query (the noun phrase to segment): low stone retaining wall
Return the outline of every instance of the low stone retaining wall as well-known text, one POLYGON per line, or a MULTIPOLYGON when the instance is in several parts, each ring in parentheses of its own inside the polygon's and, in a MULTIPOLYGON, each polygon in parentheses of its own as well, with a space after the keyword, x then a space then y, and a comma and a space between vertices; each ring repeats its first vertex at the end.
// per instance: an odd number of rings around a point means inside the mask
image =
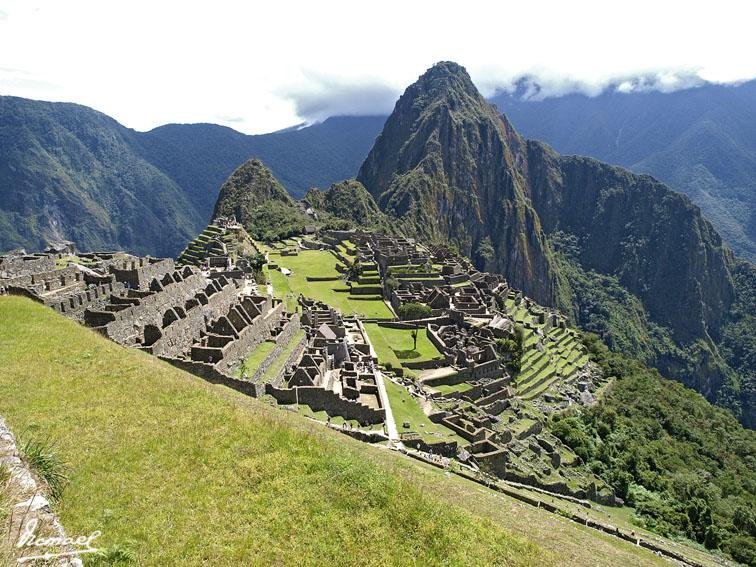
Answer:
POLYGON ((273 396, 279 403, 291 405, 296 403, 308 405, 314 411, 324 410, 330 415, 338 415, 348 420, 356 420, 360 423, 382 423, 385 419, 385 412, 383 408, 375 409, 357 402, 353 402, 340 397, 332 391, 317 387, 311 386, 296 387, 291 389, 282 389, 276 388, 270 384, 266 384, 265 392, 273 396))
POLYGON ((180 359, 164 356, 160 356, 161 359, 180 369, 199 377, 211 383, 223 385, 250 396, 258 398, 264 394, 264 387, 258 384, 254 384, 248 381, 224 374, 217 370, 213 364, 203 362, 180 359))

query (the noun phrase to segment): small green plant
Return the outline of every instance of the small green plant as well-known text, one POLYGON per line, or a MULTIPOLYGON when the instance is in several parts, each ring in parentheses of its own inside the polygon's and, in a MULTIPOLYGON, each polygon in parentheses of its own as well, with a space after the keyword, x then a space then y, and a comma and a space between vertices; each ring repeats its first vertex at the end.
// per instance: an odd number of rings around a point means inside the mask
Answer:
POLYGON ((39 439, 30 437, 21 439, 19 446, 19 451, 31 469, 45 482, 49 490, 49 496, 52 501, 58 501, 69 478, 67 474, 67 467, 54 445, 49 439, 39 439))
POLYGON ((87 563, 88 567, 93 567, 116 566, 127 565, 136 561, 137 555, 133 550, 121 545, 116 544, 112 546, 101 550, 87 563))

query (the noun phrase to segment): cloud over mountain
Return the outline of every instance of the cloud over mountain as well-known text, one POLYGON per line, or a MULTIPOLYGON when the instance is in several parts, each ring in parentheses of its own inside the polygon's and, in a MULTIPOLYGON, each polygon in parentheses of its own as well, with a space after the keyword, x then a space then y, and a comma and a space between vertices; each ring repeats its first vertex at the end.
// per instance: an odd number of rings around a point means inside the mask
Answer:
POLYGON ((331 116, 340 115, 385 115, 391 111, 402 89, 396 87, 377 77, 347 77, 324 73, 308 69, 303 72, 304 81, 278 89, 276 94, 294 103, 296 114, 308 123, 320 122, 331 116))

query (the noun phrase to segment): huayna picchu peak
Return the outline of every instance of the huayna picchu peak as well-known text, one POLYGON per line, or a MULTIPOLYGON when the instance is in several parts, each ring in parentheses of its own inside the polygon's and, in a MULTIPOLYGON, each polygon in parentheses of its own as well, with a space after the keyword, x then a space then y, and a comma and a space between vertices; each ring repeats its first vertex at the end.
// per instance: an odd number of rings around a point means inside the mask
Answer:
POLYGON ((737 262, 714 229, 688 197, 675 192, 648 175, 639 175, 589 158, 559 155, 542 142, 522 139, 507 118, 479 94, 463 66, 444 61, 432 67, 402 94, 357 176, 399 231, 427 241, 452 244, 480 268, 501 274, 536 300, 557 307, 574 318, 579 325, 600 334, 611 346, 635 356, 734 410, 744 423, 756 426, 756 400, 747 385, 754 382, 751 372, 742 370, 750 348, 732 349, 723 337, 734 336, 730 326, 738 316, 732 306, 739 292, 732 277, 737 262))
POLYGON ((400 230, 432 242, 449 242, 465 255, 473 258, 479 267, 505 275, 514 285, 525 287, 533 298, 544 303, 552 302, 557 286, 548 245, 537 215, 530 202, 527 180, 518 169, 517 160, 522 158, 525 143, 508 121, 483 99, 463 67, 453 63, 438 63, 402 94, 356 177, 374 197, 383 211, 396 221, 400 230))

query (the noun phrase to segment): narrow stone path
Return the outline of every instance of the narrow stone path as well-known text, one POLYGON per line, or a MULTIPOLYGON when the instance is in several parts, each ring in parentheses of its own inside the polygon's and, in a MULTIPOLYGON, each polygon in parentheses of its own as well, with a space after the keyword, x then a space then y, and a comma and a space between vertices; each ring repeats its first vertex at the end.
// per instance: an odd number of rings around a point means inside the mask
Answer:
POLYGON ((387 392, 385 387, 383 374, 378 370, 375 371, 376 382, 378 389, 381 402, 385 410, 385 421, 386 423, 388 436, 391 441, 399 441, 399 436, 391 409, 387 392))

